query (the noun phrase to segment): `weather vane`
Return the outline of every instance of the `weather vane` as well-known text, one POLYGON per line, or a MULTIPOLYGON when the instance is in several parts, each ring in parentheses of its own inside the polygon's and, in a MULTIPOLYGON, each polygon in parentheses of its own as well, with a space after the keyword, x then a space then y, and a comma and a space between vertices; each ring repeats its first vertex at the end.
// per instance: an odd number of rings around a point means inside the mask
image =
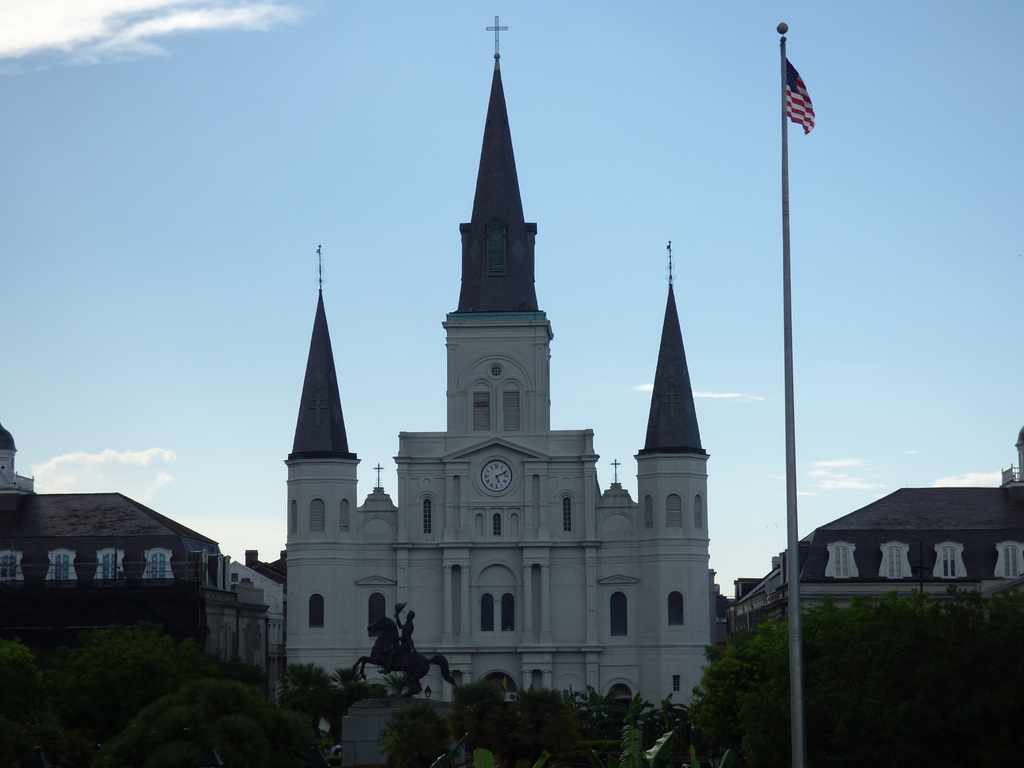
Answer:
POLYGON ((496 60, 500 59, 499 46, 499 35, 501 31, 508 31, 508 26, 499 26, 499 16, 495 15, 495 19, 494 26, 490 26, 486 28, 486 31, 494 31, 495 35, 495 52, 494 57, 496 60))
POLYGON ((674 285, 673 284, 673 275, 672 252, 672 248, 671 241, 668 241, 667 247, 668 257, 668 281, 670 286, 674 285))

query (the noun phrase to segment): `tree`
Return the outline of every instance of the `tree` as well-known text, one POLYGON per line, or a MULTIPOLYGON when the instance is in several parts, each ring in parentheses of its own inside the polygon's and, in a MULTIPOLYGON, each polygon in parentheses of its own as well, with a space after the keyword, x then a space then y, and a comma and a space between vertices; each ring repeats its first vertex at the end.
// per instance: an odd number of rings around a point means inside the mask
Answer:
POLYGON ((489 750, 495 749, 498 742, 501 720, 504 713, 504 693, 498 685, 489 680, 480 680, 460 685, 454 692, 451 710, 452 727, 455 734, 466 734, 469 749, 481 748, 489 750))
POLYGON ((81 633, 82 647, 75 649, 59 648, 45 677, 48 695, 56 713, 62 722, 81 731, 97 744, 121 730, 144 707, 158 698, 177 689, 186 680, 215 675, 217 668, 217 660, 189 639, 176 643, 155 624, 141 623, 132 627, 120 626, 81 633))
POLYGON ((92 761, 92 768, 176 768, 195 765, 205 747, 213 746, 228 768, 292 768, 301 764, 309 749, 310 740, 305 719, 300 715, 266 702, 257 688, 232 680, 206 679, 187 683, 178 692, 164 696, 141 711, 125 730, 107 742, 92 761))
POLYGON ((289 664, 280 678, 277 700, 280 705, 303 715, 308 723, 314 737, 319 737, 321 719, 336 717, 336 692, 332 679, 322 667, 314 663, 289 664))
POLYGON ((510 708, 510 729, 505 732, 501 751, 507 765, 514 765, 519 758, 526 758, 531 764, 537 761, 545 750, 551 753, 556 762, 562 754, 568 752, 579 740, 578 724, 575 713, 560 692, 544 688, 532 688, 520 692, 510 708))
MULTIPOLYGON (((847 768, 864 765, 949 765, 963 763, 1014 764, 1024 749, 1024 734, 1005 714, 1014 711, 1024 682, 1024 666, 1019 653, 1019 640, 1024 634, 1024 597, 1016 593, 984 601, 974 592, 939 601, 917 594, 902 599, 894 593, 878 599, 855 598, 847 609, 828 602, 806 610, 803 619, 805 705, 808 763, 847 768)), ((712 654, 691 708, 696 726, 722 744, 741 748, 751 768, 772 768, 788 765, 790 757, 789 732, 788 632, 785 623, 765 622, 753 633, 735 637, 723 654, 712 654)))
POLYGON ((393 713, 386 727, 381 733, 381 742, 388 756, 388 765, 392 768, 429 768, 437 758, 449 752, 448 746, 451 739, 446 725, 433 706, 426 702, 418 702, 403 707, 393 713))

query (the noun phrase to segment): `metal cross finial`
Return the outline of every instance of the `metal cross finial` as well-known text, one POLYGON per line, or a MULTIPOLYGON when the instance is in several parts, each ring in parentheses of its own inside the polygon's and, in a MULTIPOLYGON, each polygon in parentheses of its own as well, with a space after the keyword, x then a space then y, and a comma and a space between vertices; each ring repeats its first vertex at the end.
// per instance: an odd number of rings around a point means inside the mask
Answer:
POLYGON ((618 483, 617 471, 618 473, 618 467, 622 464, 616 459, 611 463, 614 468, 614 482, 618 483))
POLYGON ((496 60, 500 59, 499 46, 499 37, 500 31, 508 31, 508 26, 499 26, 499 16, 495 15, 495 19, 494 26, 490 26, 485 29, 488 31, 494 31, 495 35, 495 52, 494 57, 496 60))
POLYGON ((377 473, 377 487, 381 487, 381 472, 383 469, 379 462, 378 464, 374 469, 377 473))
POLYGON ((671 287, 673 284, 673 275, 672 252, 671 241, 668 241, 667 249, 668 253, 668 280, 671 287))
POLYGON ((321 245, 318 245, 317 249, 318 263, 318 280, 319 288, 322 292, 322 266, 321 245))

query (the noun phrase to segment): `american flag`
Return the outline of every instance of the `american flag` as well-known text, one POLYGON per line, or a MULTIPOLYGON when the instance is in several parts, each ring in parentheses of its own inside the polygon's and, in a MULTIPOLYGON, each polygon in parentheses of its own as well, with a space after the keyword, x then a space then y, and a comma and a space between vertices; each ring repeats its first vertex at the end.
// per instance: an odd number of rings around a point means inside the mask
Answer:
POLYGON ((786 59, 786 80, 787 88, 786 93, 787 113, 792 122, 802 125, 805 133, 809 133, 814 126, 815 115, 810 96, 804 83, 798 72, 786 59))

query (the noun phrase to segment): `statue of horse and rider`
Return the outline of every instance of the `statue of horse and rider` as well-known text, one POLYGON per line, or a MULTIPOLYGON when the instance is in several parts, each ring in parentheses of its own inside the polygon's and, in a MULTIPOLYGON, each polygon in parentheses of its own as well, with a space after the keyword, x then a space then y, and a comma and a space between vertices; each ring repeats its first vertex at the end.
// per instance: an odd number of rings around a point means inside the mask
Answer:
POLYGON ((367 628, 369 635, 375 639, 370 655, 360 657, 352 668, 365 680, 365 666, 369 664, 379 667, 384 675, 399 671, 404 674, 409 686, 403 697, 411 697, 423 690, 421 682, 432 664, 439 666, 443 678, 453 686, 457 685, 449 670, 447 659, 440 654, 429 657, 416 651, 412 640, 414 612, 409 610, 405 623, 401 621, 400 615, 406 603, 400 603, 395 606, 395 621, 383 616, 371 622, 367 628))

